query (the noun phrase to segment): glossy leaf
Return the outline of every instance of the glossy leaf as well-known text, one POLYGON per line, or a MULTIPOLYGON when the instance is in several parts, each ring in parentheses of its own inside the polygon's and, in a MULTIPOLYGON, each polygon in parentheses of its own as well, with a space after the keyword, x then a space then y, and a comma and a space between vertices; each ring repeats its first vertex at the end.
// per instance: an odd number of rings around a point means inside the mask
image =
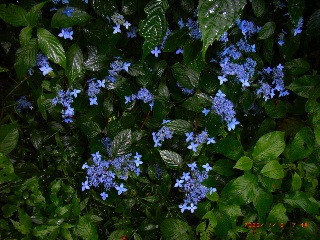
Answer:
POLYGON ((291 84, 287 86, 287 88, 295 93, 300 96, 305 98, 309 98, 310 91, 320 84, 320 76, 318 75, 305 75, 295 80, 291 83, 291 84))
POLYGON ((29 25, 29 26, 33 26, 37 24, 38 23, 40 18, 41 18, 41 11, 40 11, 44 6, 45 4, 49 2, 50 1, 46 1, 42 2, 33 6, 29 12, 28 12, 26 17, 28 21, 29 25))
POLYGON ((22 47, 27 46, 30 41, 32 37, 32 27, 26 27, 24 28, 20 31, 19 38, 20 43, 22 47))
POLYGON ((192 131, 192 124, 189 122, 185 120, 179 119, 175 120, 174 120, 166 124, 165 125, 172 131, 176 134, 183 135, 185 135, 186 132, 188 132, 192 131))
POLYGON ((132 140, 132 136, 131 131, 130 129, 126 129, 117 134, 114 139, 111 146, 111 152, 113 156, 120 156, 125 154, 128 150, 131 144, 132 140))
POLYGON ((16 125, 14 124, 7 124, 5 125, 1 125, 0 128, 0 153, 1 153, 5 155, 9 154, 16 146, 18 142, 19 137, 19 133, 16 125))
POLYGON ((83 131, 88 137, 89 138, 93 138, 97 136, 97 135, 101 133, 101 129, 98 123, 97 123, 93 121, 90 121, 82 123, 81 127, 83 131))
POLYGON ((66 74, 68 78, 69 82, 69 86, 72 86, 74 81, 79 78, 82 78, 84 74, 83 69, 83 56, 82 52, 80 48, 77 44, 73 44, 67 53, 66 60, 66 74))
POLYGON ((254 13, 256 17, 261 17, 265 10, 265 0, 252 0, 252 8, 254 13))
POLYGON ((252 168, 253 160, 248 157, 244 156, 242 157, 238 160, 236 164, 233 168, 234 168, 242 170, 250 170, 252 168))
POLYGON ((215 151, 233 160, 238 160, 242 155, 243 157, 243 148, 240 142, 237 140, 231 137, 227 137, 223 139, 215 142, 217 143, 214 145, 215 149, 215 151))
POLYGON ((27 12, 21 7, 13 4, 9 4, 7 8, 6 5, 7 4, 0 4, 0 18, 2 18, 5 22, 10 24, 16 27, 27 26, 29 25, 27 18, 27 12))
POLYGON ((308 62, 305 59, 301 58, 297 58, 286 62, 285 67, 286 71, 293 75, 300 75, 305 73, 309 70, 310 66, 308 62))
POLYGON ((115 0, 92 0, 92 7, 94 10, 99 16, 103 18, 110 17, 117 11, 117 7, 116 2, 115 0))
POLYGON ((12 163, 11 162, 4 154, 0 153, 0 184, 6 183, 16 179, 17 177, 14 172, 14 168, 12 163))
POLYGON ((184 239, 186 240, 191 239, 191 237, 190 233, 192 233, 192 231, 189 225, 185 222, 181 220, 172 218, 167 218, 169 219, 166 219, 161 223, 160 228, 162 235, 165 238, 163 239, 172 240, 184 239))
POLYGON ((262 30, 260 30, 258 35, 259 39, 266 39, 270 37, 274 33, 276 25, 274 22, 268 22, 260 29, 262 30))
POLYGON ((187 67, 182 63, 177 63, 172 66, 172 72, 174 77, 182 86, 187 88, 190 89, 198 86, 199 76, 198 72, 197 74, 193 69, 187 67))
POLYGON ((181 156, 177 153, 172 151, 166 150, 159 150, 159 152, 161 156, 162 159, 169 169, 170 168, 174 169, 181 168, 182 166, 183 160, 181 156))
POLYGON ((273 160, 269 162, 262 168, 261 172, 264 176, 275 179, 280 179, 284 178, 284 174, 282 166, 281 166, 277 160, 273 160))
POLYGON ((73 12, 69 17, 64 13, 62 12, 66 9, 64 8, 62 8, 57 11, 53 16, 51 22, 51 27, 54 28, 65 28, 72 27, 76 25, 82 24, 92 19, 92 17, 84 11, 81 10, 76 8, 72 7, 73 12))
POLYGON ((293 192, 294 191, 299 191, 301 187, 302 184, 301 177, 295 172, 293 176, 292 175, 292 180, 291 184, 293 192))

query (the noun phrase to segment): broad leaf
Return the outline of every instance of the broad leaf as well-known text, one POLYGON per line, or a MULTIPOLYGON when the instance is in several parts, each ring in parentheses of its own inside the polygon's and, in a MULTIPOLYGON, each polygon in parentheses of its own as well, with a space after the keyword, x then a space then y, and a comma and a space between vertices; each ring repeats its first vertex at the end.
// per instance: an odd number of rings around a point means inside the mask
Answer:
POLYGON ((64 13, 62 12, 66 9, 64 7, 62 10, 62 8, 57 11, 53 16, 51 22, 51 27, 54 28, 66 28, 85 23, 86 22, 93 18, 92 17, 84 11, 80 10, 81 9, 74 8, 72 7, 73 12, 69 17, 64 13))
POLYGON ((286 62, 285 65, 285 70, 289 72, 290 74, 295 75, 300 75, 305 73, 310 69, 310 65, 309 64, 305 59, 301 58, 297 58, 286 62))
POLYGON ((259 17, 264 13, 265 9, 265 0, 252 0, 252 8, 254 13, 256 17, 259 17))
POLYGON ((19 38, 20 43, 22 47, 27 46, 30 41, 32 37, 32 27, 26 27, 24 28, 20 31, 19 38))
POLYGON ((305 98, 309 98, 309 94, 311 90, 315 88, 320 82, 320 76, 318 75, 305 75, 295 80, 291 83, 291 84, 287 86, 287 88, 295 93, 300 96, 305 98))
POLYGON ((252 168, 253 160, 248 157, 244 156, 242 157, 238 160, 236 164, 233 168, 234 168, 242 170, 250 170, 252 168))
POLYGON ((233 170, 234 165, 234 161, 232 161, 228 159, 221 159, 217 161, 216 161, 212 169, 214 171, 218 173, 223 176, 232 176, 234 173, 234 168, 233 170))
POLYGON ((37 34, 39 46, 42 52, 51 60, 59 65, 65 69, 66 67, 66 59, 65 52, 61 44, 57 38, 47 30, 42 28, 38 28, 37 34))
POLYGON ((305 6, 304 0, 288 0, 288 5, 289 15, 291 19, 295 26, 298 22, 300 18, 301 17, 302 17, 304 9, 304 4, 305 6))
POLYGON ((84 73, 83 70, 83 56, 82 52, 80 48, 77 44, 73 44, 67 53, 66 60, 66 74, 68 78, 70 88, 73 84, 74 80, 75 80, 78 78, 82 78, 84 73))
POLYGON ((4 154, 5 155, 9 154, 16 146, 18 142, 19 134, 18 130, 15 124, 7 124, 5 125, 1 125, 0 128, 0 153, 4 154))
POLYGON ((295 208, 300 208, 306 211, 307 213, 312 214, 319 214, 319 208, 318 204, 315 203, 310 201, 308 198, 307 194, 305 192, 297 191, 294 193, 285 195, 284 202, 290 205, 295 208))
POLYGON ((214 0, 210 1, 206 0, 200 0, 198 8, 199 24, 200 29, 202 34, 203 45, 202 54, 203 59, 205 60, 205 55, 208 48, 215 40, 219 39, 221 35, 231 27, 239 17, 247 1, 245 0, 214 0))
POLYGON ((87 122, 82 123, 81 127, 83 132, 89 137, 87 138, 93 138, 97 136, 97 135, 101 133, 101 129, 99 124, 95 122, 91 121, 87 121, 87 122))
POLYGON ((301 178, 295 171, 295 174, 293 175, 291 184, 293 192, 294 191, 299 191, 301 187, 302 183, 301 178))
POLYGON ((278 203, 277 205, 273 206, 273 207, 270 212, 267 219, 268 224, 270 222, 275 223, 278 227, 280 223, 286 224, 288 220, 288 217, 286 215, 286 209, 282 203, 278 203))
POLYGON ((176 134, 181 135, 185 135, 185 133, 193 131, 192 130, 192 124, 189 122, 185 120, 180 119, 174 120, 164 125, 166 126, 172 131, 176 134))
POLYGON ((7 4, 0 4, 0 18, 1 18, 6 22, 16 27, 27 26, 29 25, 27 18, 27 12, 21 7, 13 4, 9 4, 7 8, 6 5, 7 4))
POLYGON ((131 145, 132 139, 131 129, 127 129, 120 132, 120 133, 116 135, 112 143, 111 150, 112 155, 115 156, 120 156, 125 154, 128 150, 131 145))
POLYGON ((40 18, 41 18, 41 11, 40 11, 46 3, 50 2, 49 1, 46 1, 42 2, 33 6, 29 12, 28 12, 26 17, 29 23, 29 26, 33 26, 37 24, 38 23, 40 18))
POLYGON ((256 209, 257 209, 260 219, 264 219, 266 215, 269 211, 273 201, 273 195, 269 192, 264 192, 262 189, 258 191, 253 201, 253 204, 256 209))
POLYGON ((274 22, 268 22, 260 29, 262 30, 260 30, 258 35, 259 39, 266 39, 270 37, 274 33, 276 25, 274 22))
POLYGON ((237 160, 242 156, 244 155, 243 148, 240 142, 237 140, 229 136, 217 142, 216 143, 214 146, 215 147, 215 151, 233 160, 237 160))
POLYGON ((277 158, 284 150, 285 146, 284 137, 284 132, 275 131, 264 135, 259 139, 254 148, 252 154, 253 160, 262 161, 267 160, 271 160, 277 158))
POLYGON ((273 160, 269 162, 262 168, 261 173, 265 176, 274 179, 280 179, 284 178, 284 174, 282 166, 281 166, 277 160, 273 160))
POLYGON ((174 169, 181 168, 182 166, 183 160, 181 156, 177 153, 172 151, 166 150, 159 150, 161 157, 169 169, 170 168, 174 169))
POLYGON ((192 69, 187 67, 186 67, 184 63, 180 63, 178 62, 172 66, 172 72, 174 77, 182 86, 187 88, 190 89, 198 86, 199 76, 199 74, 192 69))
POLYGON ((160 226, 161 233, 165 240, 177 240, 184 239, 186 240, 191 239, 191 235, 192 231, 190 226, 185 222, 181 220, 172 218, 170 218, 163 221, 160 226))

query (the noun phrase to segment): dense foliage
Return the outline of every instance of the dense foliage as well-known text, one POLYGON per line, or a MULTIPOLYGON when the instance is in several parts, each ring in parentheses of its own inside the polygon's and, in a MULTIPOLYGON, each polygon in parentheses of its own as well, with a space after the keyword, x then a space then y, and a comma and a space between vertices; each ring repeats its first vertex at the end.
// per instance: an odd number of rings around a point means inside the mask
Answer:
POLYGON ((242 239, 319 239, 320 214, 320 198, 318 180, 320 169, 320 4, 315 1, 293 0, 121 0, 24 0, 12 2, 2 0, 0 6, 0 88, 1 92, 0 139, 0 239, 242 239))

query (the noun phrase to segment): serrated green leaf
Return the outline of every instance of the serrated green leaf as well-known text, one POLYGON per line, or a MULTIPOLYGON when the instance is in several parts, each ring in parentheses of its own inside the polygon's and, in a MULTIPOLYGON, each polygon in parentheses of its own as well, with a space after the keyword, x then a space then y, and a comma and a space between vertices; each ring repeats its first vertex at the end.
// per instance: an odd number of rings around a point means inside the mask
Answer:
POLYGON ((16 146, 18 142, 19 134, 17 127, 15 124, 6 124, 0 126, 0 153, 4 154, 5 155, 9 154, 16 146))
POLYGON ((108 240, 119 240, 124 236, 130 236, 132 233, 133 232, 132 229, 129 229, 125 228, 127 229, 113 231, 108 238, 108 240))
POLYGON ((198 86, 199 78, 199 74, 194 71, 193 69, 186 67, 184 63, 180 63, 178 62, 172 66, 172 72, 174 77, 182 86, 187 88, 190 89, 198 86))
POLYGON ((224 201, 228 204, 230 204, 243 205, 251 203, 255 197, 255 193, 257 189, 258 185, 257 177, 255 175, 251 174, 246 174, 246 175, 236 178, 233 182, 229 182, 223 189, 221 193, 221 200, 224 201))
POLYGON ((217 161, 216 161, 213 167, 212 166, 212 170, 220 174, 220 175, 227 176, 232 176, 234 173, 234 168, 233 170, 234 162, 228 159, 221 159, 217 161))
POLYGON ((44 7, 45 4, 49 2, 50 1, 46 1, 42 2, 33 6, 29 12, 28 12, 26 17, 28 21, 29 25, 29 26, 33 26, 37 24, 38 23, 40 18, 41 18, 41 14, 40 10, 44 7))
POLYGON ((259 32, 258 37, 260 39, 266 39, 273 35, 273 34, 275 30, 276 24, 273 22, 267 22, 261 29, 259 32))
POLYGON ((295 171, 295 173, 292 178, 291 187, 292 185, 292 191, 299 191, 301 187, 302 183, 301 178, 295 171))
POLYGON ((28 21, 26 17, 27 16, 27 12, 21 7, 13 4, 9 4, 7 8, 6 5, 7 4, 0 4, 0 18, 2 18, 5 22, 10 24, 16 27, 27 26, 29 25, 28 21))
POLYGON ((216 0, 210 1, 204 0, 200 0, 198 7, 198 18, 200 30, 202 34, 203 46, 202 53, 202 57, 205 61, 205 55, 208 48, 215 40, 219 39, 222 34, 230 28, 239 17, 243 9, 246 4, 246 0, 216 0))
POLYGON ((254 148, 252 154, 253 160, 260 161, 269 160, 277 158, 284 150, 285 146, 284 137, 284 132, 277 131, 273 131, 275 132, 268 133, 259 138, 259 139, 254 148))
POLYGON ((287 86, 287 88, 295 93, 300 96, 305 98, 309 98, 309 94, 311 90, 315 88, 320 82, 320 76, 318 75, 305 75, 295 80, 291 83, 291 84, 287 86))
POLYGON ((250 170, 252 168, 253 160, 248 157, 244 156, 242 157, 238 160, 236 164, 233 168, 234 168, 242 170, 250 170))
POLYGON ((281 166, 277 160, 273 160, 269 162, 262 168, 261 173, 265 176, 274 179, 280 179, 284 178, 284 174, 282 166, 281 166))
POLYGON ((163 221, 160 226, 161 233, 165 240, 178 240, 183 239, 187 240, 192 238, 191 237, 190 233, 192 233, 192 231, 189 225, 185 222, 181 220, 172 218, 170 218, 163 221))
POLYGON ((168 37, 164 45, 164 47, 163 51, 166 52, 171 52, 176 51, 177 48, 182 47, 187 40, 188 39, 188 35, 186 31, 181 30, 177 30, 177 31, 172 32, 168 37))
POLYGON ((92 7, 97 14, 101 17, 105 19, 107 16, 111 17, 117 10, 117 5, 115 0, 92 0, 92 7))
POLYGON ((165 84, 161 83, 162 84, 159 84, 158 92, 159 100, 163 103, 165 103, 169 101, 170 97, 169 89, 168 88, 165 84))
POLYGON ((117 134, 114 139, 111 146, 111 152, 113 156, 120 156, 125 154, 128 150, 131 145, 132 139, 131 129, 126 129, 117 134))
POLYGON ((4 154, 0 153, 0 184, 6 183, 16 179, 17 177, 14 172, 14 168, 11 162, 10 161, 4 154))
POLYGON ((20 31, 19 38, 20 43, 22 47, 27 46, 30 41, 32 37, 32 27, 26 27, 24 28, 20 31))
POLYGON ((38 50, 38 46, 37 39, 32 39, 23 47, 18 49, 16 53, 15 68, 17 75, 20 80, 24 79, 23 78, 31 67, 35 66, 36 62, 36 57, 38 50))
POLYGON ((93 138, 100 134, 102 130, 101 129, 99 124, 93 121, 90 121, 82 123, 81 127, 83 132, 89 137, 87 138, 93 138))
POLYGON ((305 73, 310 69, 310 65, 309 64, 305 59, 301 58, 296 58, 298 59, 293 59, 289 61, 286 62, 284 66, 285 66, 285 70, 289 72, 290 74, 295 75, 300 75, 305 73))
MULTIPOLYGON (((208 219, 210 224, 213 226, 211 227, 215 227, 217 224, 217 220, 215 215, 213 211, 212 210, 208 212, 201 218, 204 219, 208 219)), ((240 208, 239 205, 238 207, 240 208)))
POLYGON ((89 58, 85 61, 84 65, 87 70, 94 71, 99 71, 105 68, 106 68, 106 56, 104 55, 91 55, 93 56, 89 56, 89 58))
POLYGON ((19 228, 18 230, 23 234, 28 235, 32 230, 32 223, 31 218, 27 215, 29 214, 25 213, 23 209, 19 209, 18 212, 20 222, 19 223, 19 228))
POLYGON ((83 69, 83 56, 82 52, 80 48, 77 44, 73 44, 67 53, 66 60, 66 74, 68 78, 70 87, 72 86, 74 81, 79 78, 82 78, 84 74, 83 69))
POLYGON ((181 156, 177 153, 172 151, 166 150, 159 150, 161 157, 167 166, 168 168, 177 169, 182 167, 183 160, 181 156))
MULTIPOLYGON (((150 10, 149 6, 146 6, 145 11, 148 15, 146 19, 140 21, 139 27, 139 31, 140 33, 145 39, 143 46, 143 51, 142 62, 146 56, 157 46, 159 46, 166 34, 167 30, 167 22, 165 16, 165 12, 163 8, 159 7, 155 9, 150 10)), ((160 2, 161 4, 161 1, 154 0, 148 4, 152 4, 156 2, 160 2)))
POLYGON ((57 38, 47 30, 42 28, 38 28, 37 33, 39 47, 44 54, 51 60, 65 69, 66 67, 66 59, 65 52, 61 44, 57 38))
POLYGON ((197 112, 200 113, 203 109, 206 106, 210 106, 212 103, 212 99, 207 95, 203 93, 198 93, 194 95, 186 100, 182 105, 185 108, 191 111, 197 112))
POLYGON ((261 17, 265 10, 265 0, 252 0, 252 8, 254 13, 256 17, 261 17))
POLYGON ((174 120, 166 124, 165 125, 172 131, 176 134, 181 135, 185 135, 186 132, 191 132, 192 130, 192 124, 189 122, 185 120, 179 119, 175 120, 174 120))
POLYGON ((229 136, 217 142, 216 143, 214 146, 215 147, 215 151, 229 158, 234 160, 238 160, 240 157, 244 155, 243 148, 240 142, 237 140, 229 136))
POLYGON ((86 22, 92 19, 92 17, 84 11, 81 10, 76 8, 72 7, 73 13, 69 16, 62 12, 66 9, 64 8, 60 8, 53 16, 51 22, 51 27, 54 28, 66 28, 85 23, 86 22))
POLYGON ((290 194, 286 194, 284 200, 284 202, 290 205, 295 208, 300 208, 306 211, 307 213, 312 214, 319 214, 319 208, 318 204, 315 203, 310 201, 308 198, 307 194, 305 192, 297 191, 295 192, 290 194))
POLYGON ((92 221, 88 215, 84 215, 86 216, 80 216, 79 218, 79 222, 76 227, 75 226, 74 233, 78 236, 79 236, 84 239, 98 239, 98 235, 97 230, 92 221))
POLYGON ((266 215, 269 211, 271 207, 273 198, 273 196, 272 194, 268 192, 264 192, 263 190, 259 190, 256 195, 253 201, 253 204, 256 209, 258 213, 260 218, 264 220, 266 215))
POLYGON ((280 223, 286 224, 288 220, 288 217, 286 215, 286 209, 282 203, 278 203, 277 205, 273 206, 273 207, 270 212, 268 216, 267 221, 268 222, 276 223, 279 226, 280 223))

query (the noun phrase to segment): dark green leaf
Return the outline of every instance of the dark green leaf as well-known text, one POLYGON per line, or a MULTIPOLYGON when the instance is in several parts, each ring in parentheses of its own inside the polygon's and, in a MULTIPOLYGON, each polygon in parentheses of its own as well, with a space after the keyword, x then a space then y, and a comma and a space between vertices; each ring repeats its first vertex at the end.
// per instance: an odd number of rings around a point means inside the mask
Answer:
POLYGON ((287 86, 288 89, 294 92, 298 95, 305 98, 309 98, 309 94, 311 90, 315 88, 320 82, 320 76, 318 75, 305 75, 295 80, 291 83, 291 84, 287 86))
POLYGON ((69 17, 64 13, 62 12, 66 9, 64 8, 60 8, 53 16, 51 22, 51 27, 54 28, 66 28, 85 23, 86 22, 93 18, 92 17, 84 11, 81 10, 76 8, 72 7, 73 12, 69 17))
POLYGON ((91 121, 87 121, 87 122, 82 123, 81 127, 83 132, 89 137, 87 138, 93 138, 100 134, 101 133, 101 129, 99 124, 95 122, 91 121))
POLYGON ((214 171, 220 174, 220 175, 227 176, 232 176, 234 173, 234 168, 233 170, 234 165, 234 161, 232 161, 228 159, 221 159, 217 161, 216 161, 212 169, 214 171))
POLYGON ((182 47, 185 42, 187 41, 188 37, 187 32, 182 30, 178 30, 171 33, 168 37, 164 45, 164 47, 163 51, 166 52, 172 52, 178 50, 176 49, 182 47))
POLYGON ((1 18, 6 22, 16 27, 27 26, 29 25, 27 18, 27 12, 21 7, 13 4, 9 4, 7 8, 6 5, 7 4, 0 4, 0 18, 1 18))
POLYGON ((106 68, 106 56, 104 55, 91 55, 93 56, 89 56, 89 57, 85 62, 84 64, 86 69, 92 71, 99 71, 105 68, 106 68))
POLYGON ((0 184, 6 183, 16 179, 17 178, 14 172, 14 168, 11 162, 10 161, 4 154, 0 153, 0 184))
POLYGON ((198 18, 200 30, 202 34, 203 45, 202 54, 203 59, 205 59, 205 55, 208 48, 215 40, 219 39, 222 34, 230 28, 239 17, 243 9, 246 4, 246 0, 216 0, 210 1, 204 0, 200 0, 198 7, 198 18))
POLYGON ((182 86, 187 88, 190 89, 198 86, 199 76, 200 75, 193 70, 194 69, 188 68, 184 65, 186 64, 180 63, 178 62, 172 66, 172 72, 174 77, 182 86))
POLYGON ((270 37, 274 33, 276 25, 274 22, 268 22, 260 29, 262 30, 260 30, 258 35, 259 39, 266 39, 270 37))
POLYGON ((265 0, 252 0, 252 8, 254 13, 256 17, 259 17, 264 13, 265 9, 265 0))
POLYGON ((22 47, 27 46, 30 41, 32 37, 32 27, 26 27, 22 29, 19 35, 19 37, 20 43, 22 47))
POLYGON ((233 168, 234 168, 242 170, 250 170, 252 168, 253 160, 248 157, 244 156, 242 157, 238 160, 236 164, 233 168))
POLYGON ((304 0, 289 0, 288 3, 288 8, 290 17, 294 24, 294 25, 298 25, 297 24, 299 20, 301 16, 302 17, 304 9, 304 4, 305 6, 304 0))
POLYGON ((66 67, 66 59, 65 52, 61 44, 57 38, 47 30, 39 27, 37 33, 39 46, 42 52, 51 60, 59 65, 65 69, 66 67))
POLYGON ((115 0, 92 0, 92 7, 97 14, 101 17, 103 18, 110 17, 117 11, 117 7, 116 2, 115 0))
POLYGON ((37 24, 38 23, 40 18, 41 18, 41 11, 40 11, 46 3, 50 2, 49 1, 46 1, 42 2, 33 6, 29 12, 28 12, 26 17, 29 23, 29 26, 33 26, 37 24))
POLYGON ((112 143, 111 150, 112 155, 115 156, 120 156, 125 154, 128 150, 131 145, 132 139, 131 129, 126 129, 117 134, 114 139, 112 143))
POLYGON ((8 72, 9 70, 10 69, 4 68, 0 66, 0 73, 3 72, 8 72))
POLYGON ((291 194, 286 194, 284 200, 284 202, 290 205, 295 208, 300 208, 306 211, 307 213, 312 214, 319 214, 319 207, 317 203, 311 202, 305 192, 297 191, 291 194))
POLYGON ((308 21, 307 26, 307 35, 311 37, 315 37, 320 35, 320 9, 318 9, 312 14, 308 21))
POLYGON ((182 166, 183 160, 181 156, 177 153, 172 151, 166 150, 159 150, 161 157, 169 169, 170 168, 174 169, 181 168, 182 166))
POLYGON ((192 231, 189 225, 185 222, 181 220, 172 218, 170 218, 165 220, 161 223, 160 228, 162 235, 165 240, 179 240, 184 239, 186 240, 191 239, 191 235, 192 231))
POLYGON ((288 217, 286 215, 286 209, 282 203, 278 203, 277 205, 273 206, 273 207, 270 212, 268 216, 267 221, 268 222, 276 223, 276 224, 278 227, 280 223, 286 224, 288 220, 288 217))
POLYGON ((253 160, 261 161, 265 160, 269 160, 277 158, 284 150, 285 146, 284 137, 284 132, 275 131, 264 135, 259 139, 254 148, 252 154, 253 160))
POLYGON ((34 147, 38 150, 39 150, 42 144, 42 140, 43 140, 41 135, 36 129, 32 129, 31 133, 30 134, 30 140, 34 147))
POLYGON ((70 88, 73 84, 74 80, 75 80, 78 78, 82 78, 84 73, 83 70, 83 56, 82 52, 80 48, 77 44, 73 44, 67 53, 66 60, 66 74, 68 78, 70 88))
POLYGON ((269 162, 262 168, 261 173, 265 176, 274 179, 280 179, 284 178, 284 174, 282 166, 281 166, 277 160, 273 160, 269 162))
POLYGON ((237 160, 242 156, 244 155, 243 148, 240 142, 237 140, 229 136, 215 143, 215 151, 233 160, 237 160))
POLYGON ((265 191, 262 190, 258 191, 253 201, 253 204, 258 212, 260 218, 264 219, 266 215, 269 211, 272 204, 273 196, 272 194, 268 192, 263 192, 265 191))
POLYGON ((166 124, 167 127, 176 134, 181 135, 185 135, 186 132, 188 132, 192 131, 192 124, 190 122, 180 119, 176 119, 178 120, 174 120, 166 124))
POLYGON ((275 118, 284 118, 286 115, 286 104, 284 101, 271 99, 266 102, 265 107, 266 112, 270 117, 275 118))
POLYGON ((305 59, 301 58, 297 58, 289 61, 285 63, 285 70, 289 72, 290 74, 295 75, 300 75, 305 73, 310 69, 310 65, 309 64, 305 59))
MULTIPOLYGON (((86 216, 80 216, 79 218, 79 222, 75 228, 75 230, 74 231, 77 236, 79 236, 84 239, 98 239, 98 234, 96 228, 91 220, 89 215, 84 215, 86 216)), ((111 239, 110 237, 109 239, 111 239)))
POLYGON ((19 134, 17 127, 15 124, 8 124, 4 125, 1 125, 0 128, 0 153, 4 154, 5 155, 9 154, 16 146, 18 142, 19 134))

